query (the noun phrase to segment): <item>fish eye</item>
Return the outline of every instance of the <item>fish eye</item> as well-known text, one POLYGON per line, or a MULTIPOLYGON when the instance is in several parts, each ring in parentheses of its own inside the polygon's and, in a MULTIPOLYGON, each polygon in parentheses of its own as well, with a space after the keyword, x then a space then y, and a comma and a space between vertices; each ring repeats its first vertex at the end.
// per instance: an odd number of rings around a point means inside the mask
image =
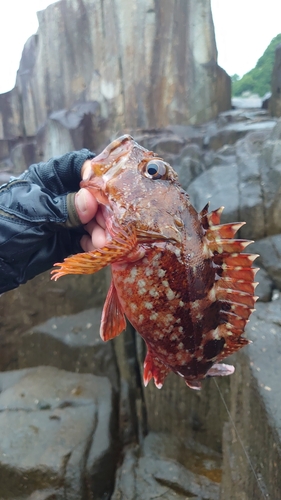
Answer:
POLYGON ((144 170, 144 175, 149 178, 154 180, 163 178, 166 174, 166 166, 164 162, 160 160, 152 160, 146 164, 144 170))

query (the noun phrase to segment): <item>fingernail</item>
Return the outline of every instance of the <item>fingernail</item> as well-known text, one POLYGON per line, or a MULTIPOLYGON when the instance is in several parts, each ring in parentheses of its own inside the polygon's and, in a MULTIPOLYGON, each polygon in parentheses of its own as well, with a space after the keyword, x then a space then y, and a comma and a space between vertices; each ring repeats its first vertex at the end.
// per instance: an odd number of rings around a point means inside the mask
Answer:
POLYGON ((76 205, 78 210, 82 213, 86 212, 87 208, 87 202, 85 194, 84 189, 81 189, 76 195, 76 205))

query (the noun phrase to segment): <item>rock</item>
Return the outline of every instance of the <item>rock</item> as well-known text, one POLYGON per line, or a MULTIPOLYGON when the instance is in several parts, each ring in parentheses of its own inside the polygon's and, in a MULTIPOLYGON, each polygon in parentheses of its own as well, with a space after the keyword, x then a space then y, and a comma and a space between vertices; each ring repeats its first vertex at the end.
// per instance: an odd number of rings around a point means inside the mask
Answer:
POLYGON ((0 325, 1 329, 0 344, 0 370, 9 370, 18 368, 18 340, 21 334, 25 332, 35 325, 41 323, 54 316, 58 316, 76 313, 82 310, 95 306, 101 306, 104 302, 108 288, 107 279, 107 270, 103 270, 96 274, 88 276, 67 276, 58 282, 51 281, 49 272, 44 273, 16 289, 1 295, 0 302, 0 325))
MULTIPOLYGON (((274 289, 274 283, 273 281, 270 277, 266 270, 261 267, 258 272, 256 276, 256 281, 259 283, 255 290, 255 295, 259 297, 259 301, 265 302, 269 302, 272 298, 272 294, 274 289)), ((251 248, 250 246, 251 250, 252 252, 252 246, 251 248)))
POLYGON ((0 422, 2 433, 0 448, 0 474, 1 494, 6 500, 31 495, 30 499, 60 499, 79 500, 107 498, 112 488, 117 457, 112 433, 116 427, 116 410, 113 406, 112 391, 108 378, 85 374, 76 374, 47 367, 41 367, 33 369, 0 374, 0 422))
POLYGON ((254 132, 250 133, 243 139, 237 142, 235 148, 235 159, 232 153, 228 156, 223 154, 223 149, 216 155, 212 153, 205 154, 204 160, 207 170, 193 180, 187 189, 190 197, 197 210, 201 210, 207 202, 211 200, 211 210, 221 206, 226 206, 222 216, 222 222, 239 221, 244 221, 248 223, 240 229, 240 237, 252 240, 260 239, 269 234, 281 233, 281 221, 280 217, 281 205, 280 144, 281 126, 278 121, 272 131, 254 132), (219 163, 219 166, 211 166, 215 163, 219 163))
POLYGON ((257 123, 245 122, 240 122, 232 124, 227 125, 223 128, 218 130, 213 134, 206 138, 205 143, 211 148, 215 150, 219 149, 226 144, 233 144, 246 135, 250 132, 270 132, 274 127, 276 123, 274 119, 269 121, 262 121, 257 123))
POLYGON ((25 170, 33 163, 39 162, 40 158, 36 156, 36 151, 35 142, 29 143, 23 143, 16 146, 11 152, 10 157, 13 164, 13 174, 16 176, 21 174, 25 170))
POLYGON ((143 392, 144 388, 140 376, 140 368, 138 362, 136 343, 136 333, 131 325, 128 323, 126 331, 114 339, 114 345, 120 377, 120 411, 119 415, 120 429, 120 439, 124 446, 133 442, 141 442, 144 436, 147 432, 146 410, 144 400, 143 392))
POLYGON ((267 272, 272 281, 277 288, 281 291, 281 234, 273 236, 271 236, 260 240, 255 242, 251 247, 251 251, 260 255, 260 257, 254 262, 258 265, 262 265, 267 272))
POLYGON ((161 127, 170 124, 197 124, 213 118, 221 111, 230 108, 230 78, 217 64, 217 53, 210 1, 194 3, 190 1, 179 3, 175 0, 165 0, 155 3, 150 0, 140 5, 138 9, 131 2, 121 3, 115 0, 105 17, 100 3, 93 10, 91 0, 66 0, 51 5, 38 13, 39 25, 38 33, 29 39, 24 48, 15 88, 0 97, 1 132, 0 139, 17 140, 25 135, 33 138, 42 126, 46 125, 49 115, 58 119, 58 112, 66 128, 79 126, 78 114, 71 110, 82 102, 87 106, 94 103, 99 109, 101 121, 106 121, 107 139, 112 130, 136 129, 142 127, 161 127), (70 45, 68 33, 76 33, 70 45), (139 45, 146 48, 144 52, 139 50, 139 45), (52 38, 52 44, 47 43, 52 38))
POLYGON ((19 368, 24 368, 45 365, 77 373, 91 373, 95 375, 104 376, 109 378, 114 389, 117 392, 119 388, 119 377, 113 343, 102 341, 99 333, 102 308, 94 308, 82 312, 78 314, 52 318, 43 324, 35 326, 20 337, 19 356, 18 364, 19 368))
POLYGON ((168 136, 162 135, 161 137, 154 141, 151 145, 151 149, 160 156, 165 157, 166 154, 176 154, 176 155, 180 153, 185 143, 184 140, 174 135, 175 136, 168 136))
POLYGON ((212 473, 220 467, 220 457, 208 450, 189 449, 181 442, 170 435, 150 433, 145 439, 142 448, 129 448, 126 452, 122 466, 119 468, 112 500, 128 500, 133 499, 137 500, 159 498, 169 500, 176 497, 183 500, 187 498, 215 500, 219 499, 219 486, 217 482, 211 480, 212 473), (181 459, 185 464, 180 463, 177 458, 180 454, 181 449, 181 459), (202 465, 201 470, 198 461, 198 457, 202 465), (205 460, 205 470, 203 464, 205 460))
MULTIPOLYGON (((148 432, 161 432, 170 434, 177 438, 193 439, 217 452, 221 452, 221 445, 222 429, 224 422, 228 420, 224 405, 213 379, 209 378, 203 381, 202 390, 196 391, 189 389, 178 375, 170 373, 166 379, 164 384, 160 391, 151 381, 143 391, 147 418, 147 428, 148 432)), ((228 391, 230 382, 229 377, 221 377, 216 380, 227 402, 229 397, 228 391)), ((141 371, 143 370, 143 362, 145 351, 144 342, 138 334, 137 336, 138 360, 141 371)))
POLYGON ((275 54, 275 59, 272 74, 271 88, 272 94, 270 100, 270 111, 272 116, 281 117, 281 43, 276 47, 275 54))
POLYGON ((189 186, 188 191, 191 201, 197 210, 200 211, 205 206, 207 202, 211 201, 210 209, 211 211, 222 206, 226 207, 222 214, 221 222, 239 221, 239 201, 238 178, 238 168, 236 164, 232 166, 215 166, 206 171, 196 178, 189 186))
POLYGON ((223 442, 223 473, 221 489, 221 500, 228 499, 233 500, 250 499, 278 498, 281 487, 281 481, 277 466, 280 462, 281 436, 280 437, 281 422, 280 418, 281 412, 280 404, 281 398, 280 376, 281 348, 281 299, 266 304, 256 303, 256 310, 246 328, 247 336, 254 342, 242 351, 235 359, 236 371, 231 378, 231 415, 234 425, 228 424, 224 431, 223 442))
POLYGON ((184 189, 187 190, 190 183, 199 175, 205 170, 205 165, 204 165, 202 152, 200 148, 197 144, 190 144, 185 146, 182 150, 180 154, 175 161, 173 166, 177 172, 179 177, 179 181, 184 189))
POLYGON ((239 219, 247 223, 240 231, 241 237, 252 240, 262 238, 266 232, 266 222, 264 216, 264 207, 263 188, 261 183, 260 164, 260 156, 268 135, 260 132, 253 132, 247 136, 244 140, 239 141, 236 146, 236 161, 238 166, 239 198, 238 205, 239 219))

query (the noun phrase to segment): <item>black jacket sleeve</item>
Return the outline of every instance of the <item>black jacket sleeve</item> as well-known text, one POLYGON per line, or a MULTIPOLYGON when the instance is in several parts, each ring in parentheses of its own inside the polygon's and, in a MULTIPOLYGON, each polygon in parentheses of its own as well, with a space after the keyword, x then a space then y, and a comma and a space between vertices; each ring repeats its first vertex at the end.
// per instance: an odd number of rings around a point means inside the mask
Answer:
POLYGON ((74 213, 71 218, 68 208, 68 202, 74 192, 78 191, 81 178, 81 169, 84 162, 96 156, 87 149, 83 150, 66 154, 58 158, 54 158, 45 163, 34 164, 19 177, 0 187, 0 293, 10 290, 32 278, 36 275, 52 267, 55 262, 63 260, 68 255, 82 251, 79 242, 84 231, 74 213))

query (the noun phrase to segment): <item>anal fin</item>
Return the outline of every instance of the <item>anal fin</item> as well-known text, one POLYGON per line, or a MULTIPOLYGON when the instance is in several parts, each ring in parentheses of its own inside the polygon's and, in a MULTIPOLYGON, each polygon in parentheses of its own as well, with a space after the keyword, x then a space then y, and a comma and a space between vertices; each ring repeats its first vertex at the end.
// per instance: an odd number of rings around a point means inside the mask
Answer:
POLYGON ((154 378, 154 382, 157 388, 161 389, 164 381, 166 377, 171 370, 165 365, 162 362, 148 347, 148 349, 144 363, 144 370, 143 375, 144 385, 146 386, 152 378, 154 378))
POLYGON ((120 334, 126 327, 126 321, 124 313, 118 297, 116 289, 112 280, 103 309, 101 321, 100 334, 102 340, 107 341, 114 338, 120 334))

